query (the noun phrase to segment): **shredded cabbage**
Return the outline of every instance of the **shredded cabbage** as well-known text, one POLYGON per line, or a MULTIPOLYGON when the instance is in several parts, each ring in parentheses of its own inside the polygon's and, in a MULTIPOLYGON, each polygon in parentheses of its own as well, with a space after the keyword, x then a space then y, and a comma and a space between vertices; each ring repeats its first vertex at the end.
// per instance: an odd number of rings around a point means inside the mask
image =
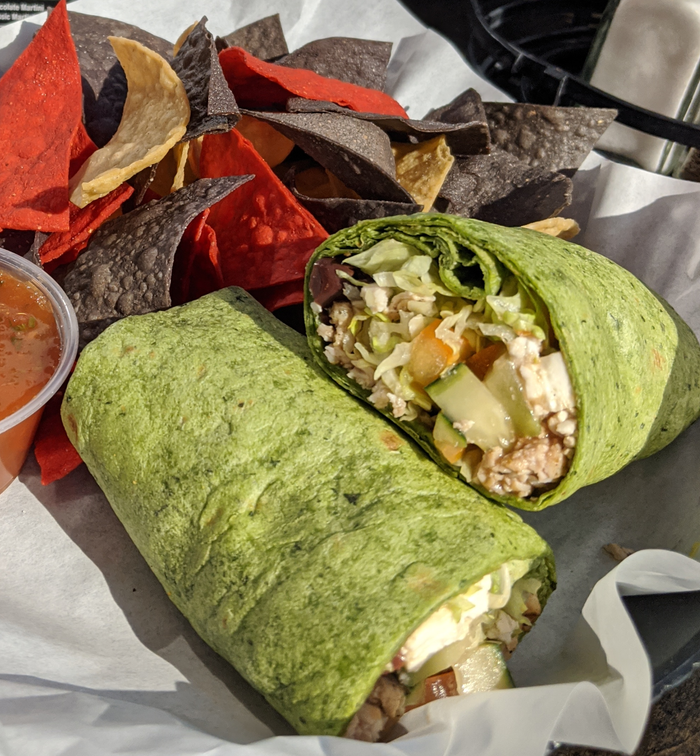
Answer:
POLYGON ((401 342, 394 347, 390 355, 383 360, 375 370, 374 377, 376 381, 383 376, 388 370, 406 365, 409 362, 411 346, 410 342, 401 342))
POLYGON ((400 269, 411 257, 420 254, 418 250, 406 244, 393 239, 386 238, 365 251, 344 259, 343 262, 358 268, 369 275, 373 275, 379 271, 392 271, 400 269))
POLYGON ((493 324, 509 326, 516 335, 531 335, 543 341, 546 339, 548 327, 541 310, 535 307, 530 296, 514 277, 510 277, 505 283, 500 294, 486 297, 486 313, 493 324), (515 292, 509 295, 503 292, 512 291, 515 287, 515 292))

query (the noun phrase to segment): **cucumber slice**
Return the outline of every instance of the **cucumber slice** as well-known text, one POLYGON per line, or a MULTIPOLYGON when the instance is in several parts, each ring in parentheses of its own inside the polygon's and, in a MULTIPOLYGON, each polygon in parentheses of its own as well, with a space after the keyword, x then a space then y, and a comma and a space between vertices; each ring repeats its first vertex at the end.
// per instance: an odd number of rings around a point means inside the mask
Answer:
POLYGON ((522 437, 538 437, 542 430, 541 424, 534 415, 526 399, 523 388, 515 367, 507 355, 503 355, 495 360, 483 383, 503 405, 510 416, 517 434, 522 437))
POLYGON ((453 667, 460 692, 464 694, 500 689, 513 688, 514 684, 503 657, 500 644, 487 642, 480 645, 460 659, 453 667))
POLYGON ((432 400, 442 411, 451 424, 459 422, 465 424, 463 435, 467 443, 472 443, 487 451, 497 446, 509 448, 515 440, 515 430, 509 415, 503 405, 466 365, 461 363, 424 389, 432 400))
POLYGON ((451 446, 455 447, 466 448, 467 442, 464 436, 457 430, 453 426, 453 425, 442 412, 437 415, 433 431, 433 436, 437 446, 451 446))

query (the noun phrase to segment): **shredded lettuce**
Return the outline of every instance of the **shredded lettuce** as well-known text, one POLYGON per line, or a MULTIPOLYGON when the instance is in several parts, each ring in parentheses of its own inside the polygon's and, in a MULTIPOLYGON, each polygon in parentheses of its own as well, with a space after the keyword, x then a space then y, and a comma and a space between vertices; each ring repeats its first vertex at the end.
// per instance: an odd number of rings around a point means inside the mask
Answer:
MULTIPOLYGON (((389 356, 382 360, 375 370, 374 377, 376 381, 385 374, 388 370, 406 365, 409 362, 411 346, 410 342, 400 342, 394 347, 389 356)), ((397 380, 400 386, 400 381, 397 380)))
POLYGON ((546 340, 548 327, 542 310, 534 305, 532 299, 514 277, 510 277, 504 284, 501 293, 486 297, 486 314, 490 321, 495 325, 507 326, 512 329, 513 335, 529 334, 541 340, 546 340), (514 289, 514 293, 510 293, 514 289))
POLYGON ((356 267, 369 275, 373 275, 380 271, 392 271, 400 269, 411 257, 421 254, 416 248, 391 238, 386 238, 365 251, 344 259, 343 263, 356 267))
POLYGON ((337 270, 336 275, 340 278, 353 284, 358 287, 362 287, 367 286, 369 282, 360 281, 354 278, 347 273, 343 270, 337 270))

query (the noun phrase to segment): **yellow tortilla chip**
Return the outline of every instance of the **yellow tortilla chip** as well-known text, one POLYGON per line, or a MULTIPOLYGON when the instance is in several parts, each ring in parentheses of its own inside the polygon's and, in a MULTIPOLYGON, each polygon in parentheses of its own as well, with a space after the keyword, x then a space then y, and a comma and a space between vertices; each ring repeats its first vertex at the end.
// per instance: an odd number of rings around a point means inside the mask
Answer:
POLYGON ((320 166, 315 166, 300 172, 295 176, 295 188, 303 195, 316 199, 335 198, 350 198, 359 199, 359 195, 347 187, 333 174, 320 166))
POLYGON ((128 91, 121 122, 117 131, 107 145, 93 153, 73 179, 71 201, 81 208, 107 194, 141 170, 162 160, 168 152, 185 134, 190 115, 189 102, 182 83, 170 66, 162 57, 137 42, 117 37, 108 37, 125 72, 128 84, 128 91))
POLYGON ((579 233, 580 228, 576 220, 557 217, 546 219, 528 224, 522 227, 544 233, 567 240, 574 238, 579 233))
POLYGON ((392 148, 396 163, 396 176, 398 181, 412 196, 417 204, 422 204, 424 213, 430 211, 442 185, 454 161, 444 135, 417 144, 393 143, 392 148))
POLYGON ((158 165, 155 177, 149 188, 154 192, 162 197, 181 188, 185 185, 185 168, 187 163, 189 148, 189 142, 184 143, 180 142, 173 147, 158 165))
POLYGON ((289 139, 264 121, 243 114, 236 125, 237 130, 252 143, 255 149, 270 167, 273 168, 284 161, 294 147, 294 142, 289 139))
POLYGON ((201 154, 204 136, 201 136, 191 140, 188 142, 189 146, 187 161, 188 165, 186 170, 187 184, 201 177, 200 176, 199 163, 201 154))

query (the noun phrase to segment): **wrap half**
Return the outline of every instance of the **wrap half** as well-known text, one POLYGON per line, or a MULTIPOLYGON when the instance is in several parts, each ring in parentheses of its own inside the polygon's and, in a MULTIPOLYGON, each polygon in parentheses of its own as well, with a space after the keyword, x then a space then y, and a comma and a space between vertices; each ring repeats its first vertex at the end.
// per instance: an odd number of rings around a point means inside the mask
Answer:
POLYGON ((451 666, 443 658, 452 655, 458 687, 469 690, 469 672, 459 660, 485 648, 510 650, 546 602, 555 582, 551 553, 545 542, 513 513, 484 499, 444 474, 411 443, 395 433, 384 420, 329 382, 315 365, 303 337, 283 325, 241 290, 230 288, 168 311, 128 318, 111 326, 83 351, 65 394, 61 415, 69 435, 128 532, 169 595, 203 639, 232 664, 301 733, 342 734, 373 740, 401 714, 409 687, 424 701, 421 670, 440 653, 438 673, 451 666))
POLYGON ((316 360, 337 383, 375 407, 413 437, 438 464, 496 500, 536 511, 565 499, 581 487, 610 476, 630 462, 659 451, 687 427, 700 414, 700 349, 697 338, 669 305, 627 271, 601 255, 547 234, 440 214, 425 214, 363 222, 332 236, 318 248, 308 265, 305 315, 309 343, 316 360))

